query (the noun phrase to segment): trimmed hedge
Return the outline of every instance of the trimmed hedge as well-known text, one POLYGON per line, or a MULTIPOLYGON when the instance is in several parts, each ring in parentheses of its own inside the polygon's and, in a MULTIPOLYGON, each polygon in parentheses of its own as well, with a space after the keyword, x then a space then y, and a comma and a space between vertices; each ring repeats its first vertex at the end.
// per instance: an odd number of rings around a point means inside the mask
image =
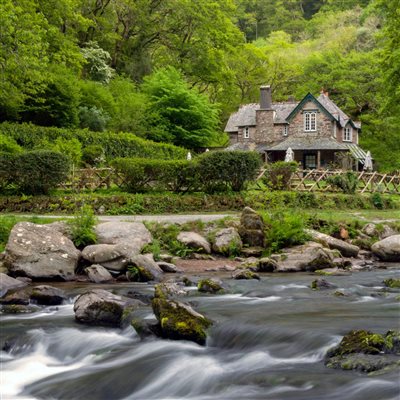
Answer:
POLYGON ((112 166, 125 177, 126 189, 130 192, 141 192, 152 189, 163 190, 170 190, 174 192, 201 191, 208 193, 234 191, 238 192, 244 189, 247 182, 255 178, 262 161, 256 152, 242 152, 216 151, 203 154, 192 161, 176 160, 156 160, 133 158, 119 158, 112 161, 112 166))
POLYGON ((57 138, 62 138, 67 140, 76 139, 81 143, 83 149, 91 145, 99 145, 103 148, 106 159, 111 159, 119 157, 135 157, 165 159, 185 159, 187 152, 185 149, 168 144, 157 143, 140 138, 130 133, 94 132, 84 129, 67 129, 51 127, 42 127, 29 124, 18 124, 5 122, 0 124, 0 133, 13 139, 19 145, 28 150, 36 148, 43 142, 55 142, 57 138))
POLYGON ((0 187, 5 187, 10 184, 14 185, 19 193, 30 194, 47 194, 52 189, 67 179, 70 167, 69 160, 67 156, 58 152, 46 150, 34 150, 21 153, 11 154, 4 153, 0 154, 0 187))

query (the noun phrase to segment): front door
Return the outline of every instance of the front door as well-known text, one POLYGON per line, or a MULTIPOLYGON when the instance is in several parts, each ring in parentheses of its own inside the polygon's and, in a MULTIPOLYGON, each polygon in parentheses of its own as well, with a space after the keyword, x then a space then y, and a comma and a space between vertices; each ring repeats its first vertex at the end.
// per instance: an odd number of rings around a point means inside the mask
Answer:
POLYGON ((306 153, 305 152, 303 161, 304 165, 304 169, 316 169, 317 167, 317 157, 316 153, 306 153))

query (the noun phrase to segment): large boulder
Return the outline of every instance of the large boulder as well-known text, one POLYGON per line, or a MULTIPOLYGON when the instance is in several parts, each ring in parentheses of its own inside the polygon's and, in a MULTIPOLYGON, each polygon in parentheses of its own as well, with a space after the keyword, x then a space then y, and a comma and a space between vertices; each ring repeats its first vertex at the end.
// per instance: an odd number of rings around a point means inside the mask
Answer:
POLYGON ((63 290, 47 285, 41 285, 33 288, 30 295, 30 298, 39 304, 46 305, 61 305, 66 298, 66 296, 63 290))
POLYGON ((289 272, 312 271, 319 270, 327 268, 331 268, 335 266, 334 261, 334 257, 329 249, 325 249, 321 244, 310 242, 309 243, 302 245, 292 247, 276 257, 277 264, 275 272, 289 272))
POLYGON ((198 290, 199 292, 208 293, 212 293, 212 294, 220 292, 224 290, 223 286, 222 281, 218 279, 209 278, 207 279, 203 279, 198 282, 198 290))
POLYGON ((249 269, 239 269, 232 273, 232 278, 238 280, 249 280, 253 279, 260 280, 260 276, 251 270, 249 269))
POLYGON ((382 260, 384 261, 399 262, 400 260, 400 235, 394 235, 384 239, 373 244, 371 248, 372 252, 382 260))
POLYGON ((155 287, 155 293, 154 297, 167 299, 187 295, 188 292, 181 286, 174 282, 166 282, 158 284, 155 287))
POLYGON ((371 372, 381 370, 385 368, 400 366, 400 332, 393 331, 389 331, 384 335, 378 334, 363 330, 351 331, 344 336, 341 342, 327 353, 325 360, 325 364, 329 367, 334 368, 338 368, 346 370, 358 370, 362 372, 371 372))
POLYGON ((177 236, 177 240, 188 247, 192 248, 199 252, 204 252, 208 254, 212 253, 211 252, 211 247, 209 242, 202 236, 195 232, 182 232, 177 236))
POLYGON ((243 243, 249 246, 260 247, 264 247, 265 237, 264 231, 265 227, 262 217, 255 211, 249 207, 245 207, 242 212, 239 229, 239 233, 243 243))
POLYGON ((157 264, 161 269, 163 272, 170 273, 180 273, 184 272, 184 269, 173 264, 168 262, 162 261, 157 262, 157 264))
POLYGON ((163 275, 163 271, 157 264, 154 259, 152 254, 141 254, 130 257, 127 275, 130 280, 144 282, 151 281, 155 280, 156 281, 161 279, 163 275))
POLYGON ((152 235, 142 222, 107 222, 99 224, 94 228, 97 236, 97 240, 99 244, 111 244, 128 243, 136 252, 136 254, 139 254, 145 245, 151 243, 152 239, 152 235))
POLYGON ((33 279, 45 279, 72 280, 75 276, 75 270, 81 253, 75 247, 71 240, 59 232, 45 225, 40 225, 27 222, 20 222, 15 225, 11 231, 5 251, 5 263, 10 274, 18 276, 26 276, 33 279))
POLYGON ((122 326, 124 312, 129 308, 135 308, 141 302, 120 296, 115 295, 105 290, 98 289, 94 289, 79 296, 74 303, 74 307, 75 317, 77 321, 88 324, 110 326, 122 326))
POLYGON ((195 342, 201 345, 205 344, 207 336, 206 330, 212 323, 206 317, 192 309, 189 305, 170 299, 156 297, 153 299, 152 304, 153 311, 159 323, 161 336, 169 339, 178 340, 187 340, 195 342))
POLYGON ((102 266, 98 264, 95 264, 85 269, 85 271, 90 281, 96 283, 106 283, 114 280, 113 279, 113 278, 109 271, 102 266))
POLYGON ((238 232, 234 227, 230 227, 228 228, 222 229, 216 232, 214 242, 212 247, 214 252, 219 253, 225 255, 237 255, 243 247, 242 241, 238 232))
POLYGON ((347 257, 357 257, 360 250, 359 247, 339 239, 334 238, 330 236, 319 232, 314 230, 305 230, 311 237, 313 241, 320 243, 324 246, 333 249, 339 250, 342 256, 347 257))
POLYGON ((27 285, 27 283, 23 282, 5 274, 4 273, 0 273, 0 297, 2 297, 6 295, 9 291, 19 288, 21 288, 27 285))

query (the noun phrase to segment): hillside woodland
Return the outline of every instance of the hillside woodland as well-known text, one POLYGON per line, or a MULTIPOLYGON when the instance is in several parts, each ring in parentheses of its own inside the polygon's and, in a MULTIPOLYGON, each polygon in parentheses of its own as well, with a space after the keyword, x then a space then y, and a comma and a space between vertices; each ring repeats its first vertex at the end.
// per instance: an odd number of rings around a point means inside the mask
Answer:
POLYGON ((1 45, 0 52, 0 122, 4 121, 74 129, 87 128, 92 131, 130 132, 142 138, 189 148, 226 145, 227 138, 222 132, 227 118, 240 104, 258 101, 258 86, 267 83, 272 84, 274 100, 286 100, 290 95, 300 99, 308 92, 316 94, 323 88, 354 119, 363 123, 361 146, 372 152, 381 171, 400 170, 400 6, 398 0, 34 0, 3 0, 0 4, 1 45))

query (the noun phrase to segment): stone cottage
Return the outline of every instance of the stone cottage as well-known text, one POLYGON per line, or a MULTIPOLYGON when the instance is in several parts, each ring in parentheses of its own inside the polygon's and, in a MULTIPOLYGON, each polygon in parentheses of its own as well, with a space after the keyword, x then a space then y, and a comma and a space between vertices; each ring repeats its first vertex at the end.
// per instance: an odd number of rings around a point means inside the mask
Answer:
POLYGON ((264 161, 271 162, 284 160, 287 149, 291 148, 294 153, 294 159, 301 164, 304 169, 325 168, 333 164, 340 164, 347 160, 348 167, 361 168, 366 156, 365 152, 359 147, 358 142, 361 126, 360 122, 355 122, 340 109, 329 97, 328 93, 322 91, 318 99, 309 92, 300 102, 290 98, 287 102, 272 103, 271 86, 260 86, 260 104, 244 104, 237 112, 231 115, 224 130, 230 135, 230 150, 255 150, 263 154, 264 161), (349 166, 349 159, 353 160, 349 166))

